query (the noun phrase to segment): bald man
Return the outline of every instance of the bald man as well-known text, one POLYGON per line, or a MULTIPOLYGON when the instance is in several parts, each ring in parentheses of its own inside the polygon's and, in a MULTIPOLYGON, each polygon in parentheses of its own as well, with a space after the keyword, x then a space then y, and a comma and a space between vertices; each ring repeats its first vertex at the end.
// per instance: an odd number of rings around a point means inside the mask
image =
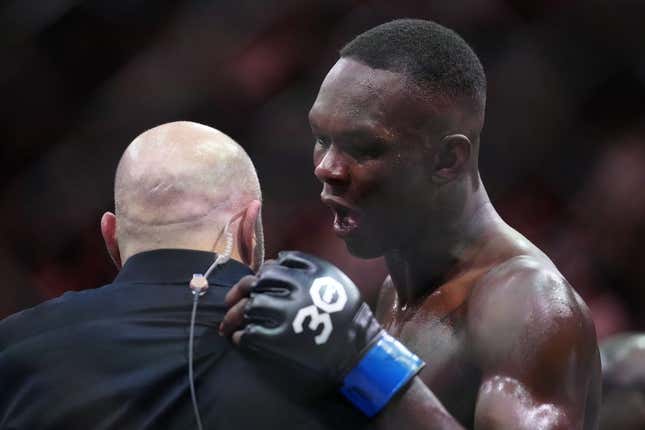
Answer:
POLYGON ((263 261, 260 185, 252 163, 243 149, 225 134, 205 126, 185 121, 162 125, 140 135, 127 148, 119 164, 115 181, 115 213, 106 212, 101 219, 101 229, 108 251, 120 271, 113 283, 97 289, 70 293, 0 321, 0 429, 184 429, 197 427, 197 418, 192 405, 188 377, 188 341, 193 295, 188 285, 194 273, 204 273, 217 257, 231 257, 208 276, 209 289, 200 300, 196 320, 193 362, 199 411, 205 428, 229 429, 262 428, 337 428, 336 418, 350 428, 360 428, 360 417, 343 402, 327 398, 320 402, 316 395, 288 387, 264 364, 233 350, 228 341, 218 336, 215 329, 225 310, 224 296, 233 284, 263 261), (325 409, 310 409, 312 402, 325 404, 325 409))

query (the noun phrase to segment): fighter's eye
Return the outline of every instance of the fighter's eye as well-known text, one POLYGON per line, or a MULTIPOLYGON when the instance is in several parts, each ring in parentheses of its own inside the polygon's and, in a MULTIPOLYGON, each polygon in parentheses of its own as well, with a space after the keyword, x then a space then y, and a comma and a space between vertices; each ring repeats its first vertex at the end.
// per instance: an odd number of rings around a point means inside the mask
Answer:
POLYGON ((362 152, 365 157, 372 158, 376 158, 382 155, 385 151, 383 146, 379 144, 375 144, 365 148, 364 148, 362 152))
POLYGON ((350 152, 352 156, 358 160, 368 160, 377 158, 384 154, 385 150, 385 147, 379 143, 376 142, 363 145, 355 145, 347 151, 350 152))

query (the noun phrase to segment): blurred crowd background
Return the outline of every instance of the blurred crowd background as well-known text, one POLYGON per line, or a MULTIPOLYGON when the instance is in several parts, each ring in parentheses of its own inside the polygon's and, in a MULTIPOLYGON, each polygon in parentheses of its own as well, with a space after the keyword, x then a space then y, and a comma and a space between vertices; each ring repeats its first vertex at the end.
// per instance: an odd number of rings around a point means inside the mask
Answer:
POLYGON ((331 216, 318 200, 320 188, 312 173, 312 141, 306 115, 323 78, 345 42, 366 29, 398 17, 430 18, 459 32, 481 57, 489 80, 487 119, 481 146, 481 175, 501 216, 544 250, 591 307, 600 339, 617 331, 645 329, 645 57, 645 2, 641 0, 370 0, 180 0, 11 0, 0 5, 0 106, 2 153, 0 216, 0 318, 71 290, 89 289, 111 281, 116 271, 104 249, 98 226, 102 212, 113 209, 113 178, 118 159, 129 142, 142 131, 170 120, 192 120, 216 127, 239 141, 254 160, 263 186, 265 227, 269 257, 282 249, 300 249, 326 257, 348 272, 371 300, 385 275, 384 261, 352 259, 330 229, 331 216))

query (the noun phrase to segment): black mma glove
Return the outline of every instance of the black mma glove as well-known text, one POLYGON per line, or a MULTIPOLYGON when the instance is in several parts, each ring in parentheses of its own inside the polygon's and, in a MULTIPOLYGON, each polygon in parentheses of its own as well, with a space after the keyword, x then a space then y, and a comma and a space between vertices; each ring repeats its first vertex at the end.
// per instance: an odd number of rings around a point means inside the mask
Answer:
POLYGON ((310 370, 328 382, 341 385, 340 390, 352 403, 369 416, 375 415, 424 365, 421 360, 383 330, 351 280, 340 270, 324 260, 296 251, 280 252, 276 262, 265 264, 257 274, 258 280, 252 289, 244 314, 246 325, 240 343, 242 347, 275 357, 283 361, 310 370))

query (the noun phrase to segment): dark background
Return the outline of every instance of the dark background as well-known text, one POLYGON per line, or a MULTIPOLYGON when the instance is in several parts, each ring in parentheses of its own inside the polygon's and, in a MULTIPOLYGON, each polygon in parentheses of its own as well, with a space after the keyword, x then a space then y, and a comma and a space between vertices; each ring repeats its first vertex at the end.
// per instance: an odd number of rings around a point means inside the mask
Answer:
POLYGON ((457 0, 413 1, 287 0, 281 1, 133 0, 103 1, 61 0, 13 0, 0 5, 0 109, 2 146, 0 240, 0 318, 60 294, 65 290, 91 288, 110 281, 116 273, 103 247, 98 226, 101 213, 112 208, 113 175, 120 155, 130 141, 144 130, 172 120, 192 120, 216 127, 241 142, 255 162, 263 186, 268 256, 285 247, 313 251, 338 263, 370 294, 386 274, 381 260, 363 261, 351 258, 330 230, 331 217, 318 200, 319 186, 312 174, 312 140, 305 117, 324 75, 336 60, 339 48, 359 32, 396 17, 430 18, 459 31, 481 57, 489 78, 487 121, 482 141, 481 172, 492 199, 504 218, 549 254, 590 306, 601 338, 617 331, 645 328, 645 255, 642 251, 645 218, 645 2, 617 0, 457 0))

